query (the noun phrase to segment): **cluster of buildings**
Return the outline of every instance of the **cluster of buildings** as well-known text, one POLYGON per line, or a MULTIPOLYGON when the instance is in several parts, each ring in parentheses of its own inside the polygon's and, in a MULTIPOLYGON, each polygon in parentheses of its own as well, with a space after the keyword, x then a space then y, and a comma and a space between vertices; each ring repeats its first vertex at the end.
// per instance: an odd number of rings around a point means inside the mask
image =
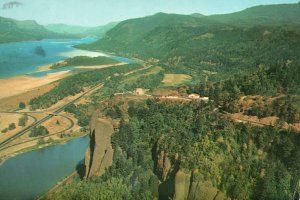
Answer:
POLYGON ((199 100, 208 102, 209 101, 209 97, 202 97, 198 94, 191 93, 193 94, 189 94, 188 97, 190 99, 199 100))
POLYGON ((196 94, 192 93, 194 94, 190 94, 186 97, 183 97, 178 95, 168 96, 163 96, 160 98, 164 99, 179 100, 193 101, 192 100, 198 101, 202 101, 207 102, 209 101, 209 97, 202 97, 198 94, 196 94))
MULTIPOLYGON (((178 95, 173 95, 157 96, 158 98, 163 99, 178 100, 193 101, 191 100, 200 101, 208 102, 209 101, 209 97, 202 97, 198 94, 193 93, 191 94, 190 94, 186 97, 178 95)), ((119 95, 125 95, 127 94, 139 96, 153 96, 146 93, 149 92, 149 89, 137 88, 132 92, 118 93, 113 94, 116 96, 119 95)))

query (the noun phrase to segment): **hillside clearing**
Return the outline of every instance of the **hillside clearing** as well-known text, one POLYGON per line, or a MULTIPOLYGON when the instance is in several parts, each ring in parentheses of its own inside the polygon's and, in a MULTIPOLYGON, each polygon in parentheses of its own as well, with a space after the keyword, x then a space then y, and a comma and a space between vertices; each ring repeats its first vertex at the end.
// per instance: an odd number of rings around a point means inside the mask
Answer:
POLYGON ((174 86, 185 83, 190 82, 192 79, 192 77, 188 75, 184 74, 165 74, 165 76, 162 82, 164 85, 165 86, 174 86))

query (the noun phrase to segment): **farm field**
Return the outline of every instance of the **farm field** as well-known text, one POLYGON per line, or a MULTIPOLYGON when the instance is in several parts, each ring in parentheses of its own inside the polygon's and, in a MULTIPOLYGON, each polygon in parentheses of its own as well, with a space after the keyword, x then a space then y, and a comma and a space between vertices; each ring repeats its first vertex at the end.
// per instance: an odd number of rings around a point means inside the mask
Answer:
POLYGON ((192 77, 188 75, 184 74, 165 74, 165 76, 162 82, 164 85, 165 86, 175 86, 189 82, 192 80, 192 77))

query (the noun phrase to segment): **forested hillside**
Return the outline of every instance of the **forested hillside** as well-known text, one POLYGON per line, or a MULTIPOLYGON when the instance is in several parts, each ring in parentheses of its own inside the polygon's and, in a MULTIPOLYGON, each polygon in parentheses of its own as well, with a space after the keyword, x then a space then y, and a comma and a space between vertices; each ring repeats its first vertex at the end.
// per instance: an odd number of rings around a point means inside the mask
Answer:
POLYGON ((213 111, 210 105, 195 103, 184 103, 164 102, 149 100, 145 102, 111 101, 108 108, 112 107, 122 113, 116 117, 122 117, 119 130, 114 133, 112 140, 114 151, 114 163, 102 177, 94 177, 86 181, 77 180, 67 185, 51 196, 50 199, 91 199, 95 198, 106 199, 161 199, 175 198, 183 193, 191 199, 197 199, 217 195, 219 200, 228 197, 232 199, 292 199, 299 177, 299 161, 298 157, 300 150, 298 142, 299 134, 292 130, 283 130, 278 127, 253 127, 243 124, 236 124, 221 114, 213 111), (187 187, 190 182, 191 190, 178 189, 187 187), (180 181, 180 177, 186 179, 187 183, 180 181), (205 185, 206 189, 201 188, 205 185))
POLYGON ((217 72, 217 75, 212 77, 214 79, 221 79, 237 73, 248 71, 254 69, 260 64, 268 65, 279 61, 288 59, 292 60, 299 59, 300 47, 300 27, 299 22, 300 4, 291 4, 289 5, 278 5, 254 7, 237 13, 216 16, 200 17, 197 15, 180 15, 159 13, 149 17, 127 20, 118 24, 116 27, 109 31, 103 39, 89 45, 81 45, 80 48, 95 50, 100 50, 118 53, 124 55, 146 59, 154 58, 161 63, 179 70, 193 71, 195 77, 200 75, 203 69, 217 72))
MULTIPOLYGON (((178 199, 184 198, 192 200, 204 198, 211 199, 266 199, 279 200, 298 199, 299 195, 300 165, 299 159, 300 147, 298 143, 300 133, 290 128, 285 130, 279 122, 272 126, 254 126, 249 123, 237 123, 230 119, 223 111, 235 112, 235 109, 240 109, 237 100, 244 95, 259 95, 267 97, 282 96, 274 102, 273 108, 261 107, 257 110, 264 115, 278 115, 281 120, 291 123, 300 121, 299 110, 296 110, 289 95, 298 94, 300 83, 298 78, 300 68, 298 62, 276 63, 268 68, 261 66, 254 72, 245 76, 239 75, 227 80, 206 85, 202 85, 189 88, 190 92, 194 92, 210 96, 211 101, 207 104, 196 101, 171 101, 154 99, 140 100, 132 98, 112 97, 103 102, 99 106, 101 110, 96 113, 121 122, 112 137, 112 143, 114 151, 113 164, 102 177, 91 177, 87 182, 77 178, 49 197, 51 199, 71 199, 75 198, 86 199, 98 198, 103 199, 178 199)), ((139 81, 139 85, 148 84, 147 79, 152 79, 152 83, 158 83, 161 72, 142 77, 138 72, 138 81, 130 81, 134 77, 122 77, 118 76, 106 81, 104 87, 113 92, 122 91, 123 87, 127 88, 136 87, 134 83, 139 81)))
POLYGON ((272 65, 267 69, 261 66, 253 73, 243 76, 239 75, 227 80, 218 82, 211 84, 203 84, 192 88, 191 92, 195 92, 210 97, 210 99, 214 101, 215 106, 221 107, 221 110, 232 113, 242 112, 247 115, 256 116, 260 118, 272 116, 276 116, 284 122, 293 123, 300 122, 300 107, 298 106, 299 102, 300 89, 300 79, 298 78, 300 73, 300 62, 294 62, 292 63, 279 63, 272 65), (263 99, 254 101, 250 108, 246 109, 241 105, 240 100, 243 97, 254 96, 264 97, 263 99), (269 99, 275 99, 271 101, 271 103, 269 99))
POLYGON ((300 3, 296 4, 289 4, 269 5, 265 5, 257 6, 250 8, 246 9, 242 11, 230 14, 216 15, 208 16, 208 18, 224 23, 233 24, 241 26, 258 25, 270 25, 268 24, 277 25, 300 25, 300 13, 299 11, 300 7, 300 3))
POLYGON ((23 41, 35 40, 39 40, 47 38, 57 38, 62 37, 62 35, 50 31, 38 24, 34 21, 29 20, 25 21, 19 21, 7 18, 0 17, 0 43, 14 42, 23 41))

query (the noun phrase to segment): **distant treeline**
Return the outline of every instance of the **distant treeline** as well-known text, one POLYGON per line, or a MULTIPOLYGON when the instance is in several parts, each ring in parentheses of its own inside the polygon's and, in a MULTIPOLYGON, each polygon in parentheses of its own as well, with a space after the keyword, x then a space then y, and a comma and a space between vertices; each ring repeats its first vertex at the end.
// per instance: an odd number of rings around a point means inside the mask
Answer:
POLYGON ((65 61, 56 63, 51 66, 51 69, 55 69, 67 67, 82 66, 89 66, 102 65, 115 64, 119 63, 119 62, 115 60, 108 57, 101 56, 97 57, 78 56, 75 57, 66 59, 65 61))

